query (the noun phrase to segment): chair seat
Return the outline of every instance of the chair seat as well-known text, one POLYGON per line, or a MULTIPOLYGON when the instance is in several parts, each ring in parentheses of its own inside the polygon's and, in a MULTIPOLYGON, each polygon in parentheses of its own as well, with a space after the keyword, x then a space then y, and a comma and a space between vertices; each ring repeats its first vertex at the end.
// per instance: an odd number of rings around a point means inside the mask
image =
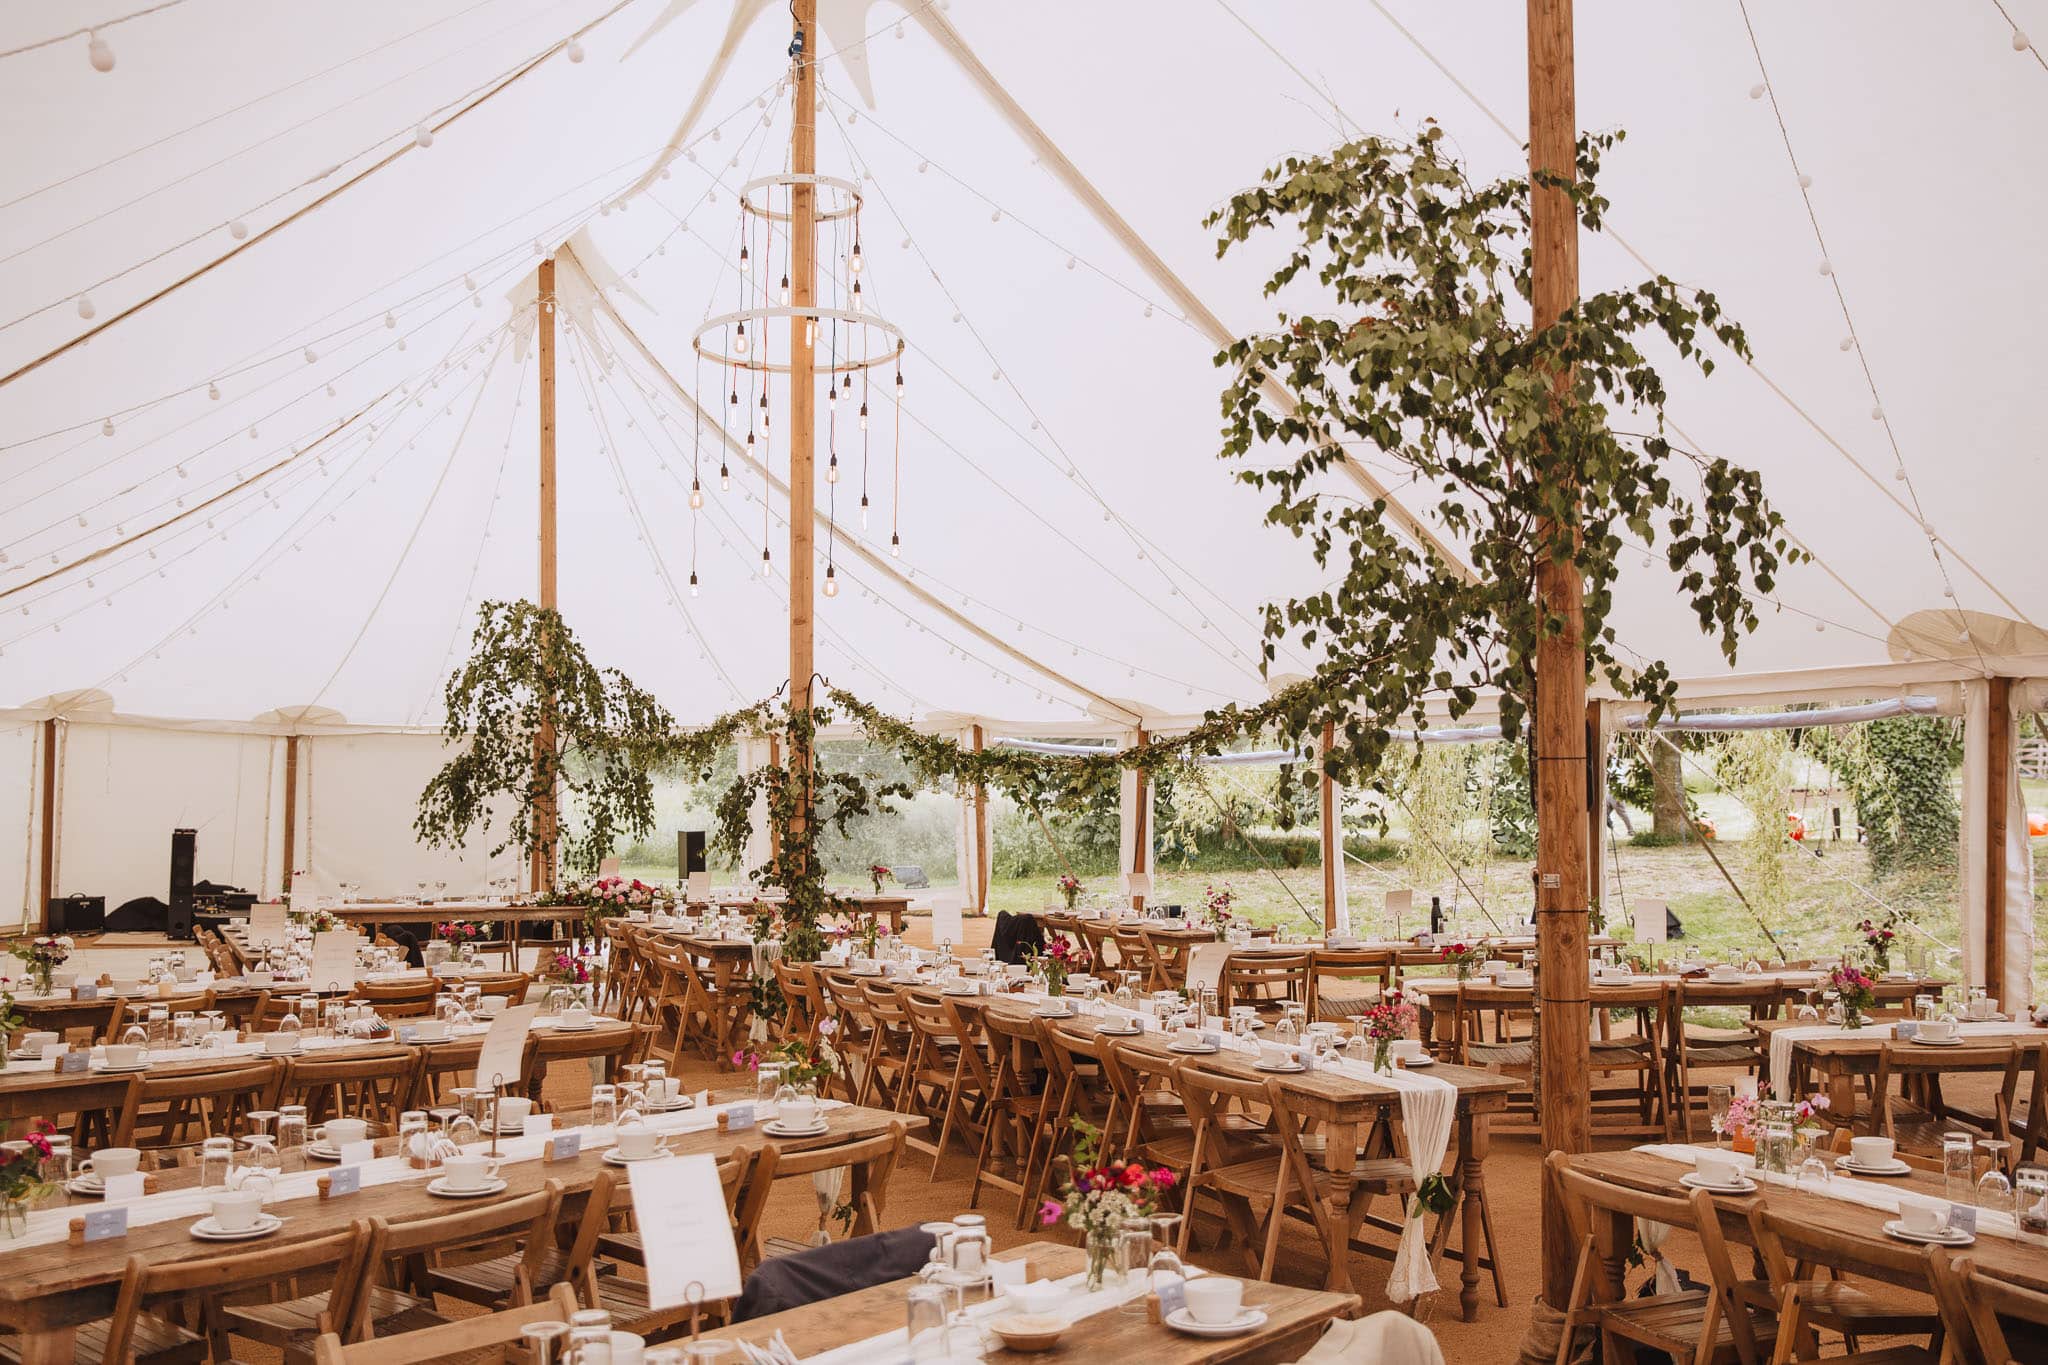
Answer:
MULTIPOLYGON (((508 1307, 514 1290, 516 1273, 524 1253, 513 1252, 486 1260, 464 1264, 430 1267, 427 1272, 427 1283, 436 1291, 464 1301, 487 1307, 508 1307)), ((566 1259, 560 1250, 551 1248, 544 1253, 539 1274, 531 1287, 536 1299, 569 1274, 566 1259)))
POLYGON ((1482 1066, 1495 1064, 1505 1067, 1531 1067, 1534 1062, 1533 1046, 1527 1041, 1506 1043, 1468 1043, 1467 1055, 1471 1065, 1482 1066))
POLYGON ((1742 1065, 1756 1065, 1760 1060, 1759 1050, 1753 1046, 1741 1044, 1713 1045, 1696 1045, 1687 1043, 1686 1060, 1689 1066, 1742 1065))
POLYGON ((1377 989, 1355 993, 1336 993, 1325 991, 1318 991, 1316 1012, 1318 1019, 1330 1022, 1342 1022, 1366 1012, 1379 1002, 1380 994, 1377 989))
POLYGON ((1746 1027, 1721 1028, 1689 1023, 1684 1028, 1684 1036, 1690 1056, 1695 1044, 1714 1045, 1744 1043, 1754 1044, 1758 1039, 1758 1034, 1754 1029, 1746 1027))
MULTIPOLYGON (((135 1365, 199 1365, 207 1359, 207 1345, 205 1339, 151 1314, 138 1314, 130 1339, 135 1365)), ((110 1326, 108 1319, 82 1324, 77 1331, 73 1360, 79 1365, 97 1365, 104 1360, 110 1326)), ((17 1338, 0 1338, 0 1360, 17 1361, 21 1359, 17 1338)))
POLYGON ((1651 1041, 1643 1038, 1625 1038, 1621 1039, 1593 1039, 1590 1044, 1590 1051, 1594 1066, 1602 1065, 1603 1058, 1617 1060, 1631 1064, 1649 1060, 1651 1053, 1651 1041))
MULTIPOLYGON (((1601 1307, 1597 1318, 1602 1329, 1622 1337, 1665 1350, 1674 1356, 1694 1357, 1700 1342, 1709 1300, 1708 1291, 1697 1290, 1630 1300, 1601 1307)), ((1739 1359, 1733 1331, 1726 1317, 1717 1318, 1711 1354, 1716 1361, 1739 1359)), ((1767 1348, 1775 1341, 1775 1324, 1767 1320, 1753 1320, 1755 1335, 1760 1348, 1767 1348)))
MULTIPOLYGON (((1930 1333, 1940 1326, 1939 1312, 1927 1296, 1883 1286, 1824 1279, 1808 1281, 1803 1290, 1807 1319, 1816 1326, 1830 1330, 1865 1335, 1914 1335, 1930 1333)), ((1743 1302, 1775 1314, 1781 1302, 1766 1280, 1748 1280, 1736 1285, 1736 1293, 1743 1302)))
POLYGON ((614 1329, 650 1336, 669 1325, 688 1322, 691 1310, 687 1306, 659 1309, 650 1308, 646 1283, 616 1275, 597 1278, 599 1306, 612 1315, 614 1329))
MULTIPOLYGON (((279 1302, 224 1305, 222 1313, 232 1333, 280 1348, 309 1343, 320 1331, 319 1320, 330 1304, 326 1291, 279 1302)), ((437 1321, 428 1302, 384 1285, 371 1290, 370 1313, 373 1330, 381 1336, 437 1321)))

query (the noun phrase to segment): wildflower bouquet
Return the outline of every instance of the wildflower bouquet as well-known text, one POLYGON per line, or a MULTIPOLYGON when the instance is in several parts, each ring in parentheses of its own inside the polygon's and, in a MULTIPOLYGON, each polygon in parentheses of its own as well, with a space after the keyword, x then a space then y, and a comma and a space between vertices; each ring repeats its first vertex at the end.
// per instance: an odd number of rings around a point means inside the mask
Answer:
POLYGON ((779 1066, 783 1084, 821 1090, 826 1080, 837 1072, 842 1060, 830 1042, 838 1028, 838 1020, 827 1018, 819 1021, 815 1042, 797 1038, 787 1040, 761 1054, 743 1048, 732 1054, 735 1067, 757 1072, 764 1063, 779 1066))
POLYGON ((877 863, 870 866, 868 872, 876 895, 880 894, 884 882, 893 879, 892 869, 886 865, 877 863))
POLYGON ((11 1142, 0 1147, 0 1201, 4 1201, 10 1220, 24 1213, 26 1204, 50 1192, 52 1187, 43 1178, 43 1162, 52 1154, 48 1135, 55 1127, 48 1119, 36 1119, 19 1146, 11 1142))
POLYGON ((1057 881, 1056 886, 1063 899, 1066 909, 1073 910, 1082 885, 1078 878, 1070 874, 1064 874, 1057 881))
POLYGON ((1387 993, 1374 1005, 1358 1017, 1358 1027, 1374 1044, 1373 1069, 1379 1073, 1391 1069, 1391 1046, 1394 1041, 1405 1038, 1417 1017, 1416 1007, 1405 1000, 1402 992, 1395 990, 1387 993))
POLYGON ((448 921, 436 924, 434 932, 436 937, 458 946, 474 942, 482 937, 481 925, 465 921, 448 921))
POLYGON ((1466 981, 1487 961, 1488 953, 1483 945, 1454 942, 1442 948, 1439 955, 1442 962, 1454 968, 1457 980, 1466 981))
POLYGON ((1844 962, 1832 968, 1826 980, 1826 987, 1837 995, 1842 1009, 1842 1024, 1845 1029, 1861 1028, 1875 1004, 1875 981, 1858 968, 1844 962))
POLYGON ((38 994, 47 994, 51 991, 54 972, 68 960, 74 947, 73 940, 68 936, 40 936, 24 942, 15 942, 8 951, 25 964, 38 994))
POLYGON ((1889 954, 1896 935, 1888 920, 1886 924, 1880 925, 1867 918, 1857 926, 1863 936, 1874 970, 1881 975, 1888 972, 1890 968, 1889 954))
POLYGON ((578 985, 589 984, 592 980, 591 962, 588 956, 564 950, 558 950, 542 964, 542 976, 546 980, 578 985))
POLYGON ((1205 886, 1203 902, 1206 920, 1213 927, 1219 930, 1228 928, 1233 922, 1231 907, 1234 902, 1234 892, 1226 882, 1221 888, 1205 886))
POLYGON ((1162 1197, 1175 1186, 1177 1178, 1173 1170, 1132 1161, 1100 1159, 1100 1130, 1077 1116, 1071 1121, 1075 1133, 1071 1158, 1062 1158, 1069 1170, 1059 1198, 1046 1198, 1039 1210, 1039 1223, 1046 1228, 1063 1224, 1083 1234, 1088 1253, 1088 1288, 1099 1289, 1115 1251, 1119 1229, 1126 1220, 1153 1215, 1162 1197))
POLYGON ((1063 995, 1069 975, 1088 972, 1094 963, 1086 948, 1077 947, 1061 936, 1053 936, 1041 951, 1027 953, 1027 961, 1034 972, 1044 977, 1048 994, 1055 997, 1063 995))

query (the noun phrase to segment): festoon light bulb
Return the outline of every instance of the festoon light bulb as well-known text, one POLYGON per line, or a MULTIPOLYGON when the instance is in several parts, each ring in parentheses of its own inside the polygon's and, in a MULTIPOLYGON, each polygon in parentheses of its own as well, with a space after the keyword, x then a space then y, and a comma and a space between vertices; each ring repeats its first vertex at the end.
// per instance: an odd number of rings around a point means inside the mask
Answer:
POLYGON ((858 416, 859 426, 862 431, 868 429, 868 419, 869 415, 867 403, 863 402, 860 407, 858 416))
POLYGON ((900 558, 900 539, 898 534, 892 532, 890 547, 890 551, 892 558, 900 558))
POLYGON ((210 382, 207 391, 207 395, 210 400, 219 400, 221 393, 217 383, 210 382))
POLYGON ((739 322, 737 327, 734 345, 735 355, 747 355, 749 343, 746 334, 744 322, 739 322))
POLYGON ((702 509, 704 499, 701 484, 694 476, 689 498, 689 504, 692 509, 702 509))
POLYGON ((96 308, 89 295, 80 295, 77 301, 76 308, 78 316, 82 319, 90 321, 96 314, 96 308))
POLYGON ((689 595, 694 598, 699 597, 699 581, 696 573, 693 570, 689 578, 689 595))
POLYGON ((864 302, 861 283, 857 278, 853 284, 851 295, 851 305, 854 312, 859 313, 864 312, 864 302))
POLYGON ((828 563, 822 586, 823 595, 829 598, 838 596, 839 588, 835 573, 834 567, 828 563))
POLYGON ((110 437, 114 435, 116 428, 111 418, 107 418, 103 422, 101 433, 104 437, 110 437))
POLYGON ((729 468, 726 464, 722 463, 720 469, 720 475, 721 491, 730 491, 730 475, 729 468))
POLYGON ((867 495, 863 492, 859 507, 861 528, 864 533, 868 529, 870 501, 867 495))
POLYGON ((248 228, 246 222, 238 218, 233 220, 227 225, 230 236, 236 240, 244 240, 248 235, 248 228))
POLYGON ((790 305, 792 297, 792 290, 789 277, 786 273, 780 280, 780 303, 786 307, 790 305))
POLYGON ((115 68, 115 57, 108 41, 95 31, 89 32, 88 55, 90 64, 95 71, 106 74, 115 68))
POLYGON ((434 140, 434 131, 423 121, 416 128, 414 134, 415 145, 423 149, 431 147, 434 140))
POLYGON ((863 270, 864 262, 861 247, 857 239, 852 249, 848 264, 850 272, 857 275, 863 270))
POLYGON ((738 268, 741 273, 749 273, 751 269, 750 255, 747 246, 743 243, 739 255, 738 268))
POLYGON ((839 463, 835 451, 829 457, 826 478, 829 484, 839 483, 840 475, 839 463))
POLYGON ((571 63, 580 63, 584 60, 585 52, 579 41, 572 36, 565 45, 565 54, 571 63))

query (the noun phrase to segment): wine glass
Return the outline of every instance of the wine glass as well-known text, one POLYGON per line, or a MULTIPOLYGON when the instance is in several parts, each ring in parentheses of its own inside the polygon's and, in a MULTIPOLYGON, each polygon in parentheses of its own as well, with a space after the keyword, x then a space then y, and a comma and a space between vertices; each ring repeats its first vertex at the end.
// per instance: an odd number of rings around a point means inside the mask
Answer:
POLYGON ((1998 1212, 2011 1216, 2015 1212, 2012 1182, 2004 1168, 2004 1154, 2011 1145, 2008 1141, 1996 1139, 1979 1139, 1977 1146, 1984 1152, 1988 1162, 1987 1168, 1976 1184, 1976 1203, 1979 1209, 1998 1212))
POLYGON ((1732 1103, 1733 1093, 1732 1084, 1713 1084, 1708 1087, 1707 1103, 1710 1125, 1716 1137, 1717 1145, 1722 1141, 1728 1113, 1732 1103))
POLYGON ((558 1320, 546 1320, 526 1324, 521 1330, 521 1335, 528 1345, 528 1350, 535 1365, 554 1365, 556 1345, 569 1333, 569 1324, 558 1320))

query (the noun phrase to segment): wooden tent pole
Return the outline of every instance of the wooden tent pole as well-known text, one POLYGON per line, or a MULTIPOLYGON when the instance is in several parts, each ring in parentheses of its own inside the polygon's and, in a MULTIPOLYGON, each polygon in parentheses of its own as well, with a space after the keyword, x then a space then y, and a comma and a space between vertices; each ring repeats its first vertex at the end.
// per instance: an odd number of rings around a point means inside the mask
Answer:
MULTIPOLYGON (((975 872, 974 909, 983 914, 987 914, 990 871, 988 865, 988 794, 986 783, 976 783, 972 797, 973 816, 971 836, 974 841, 973 863, 975 872)), ((973 752, 982 752, 985 744, 985 728, 978 723, 971 726, 971 747, 973 752)))
POLYGON ((38 885, 40 893, 37 904, 32 907, 29 921, 39 933, 47 929, 49 901, 56 896, 55 877, 56 826, 58 808, 57 791, 57 767, 58 720, 53 716, 42 723, 42 765, 41 819, 38 885))
MULTIPOLYGON (((787 566, 789 621, 789 682, 792 705, 806 710, 813 705, 814 645, 813 546, 816 503, 814 475, 815 375, 813 350, 807 342, 807 320, 799 313, 789 317, 789 562, 787 566)), ((792 73, 791 169, 798 177, 816 174, 817 41, 816 0, 791 0, 795 35, 801 44, 792 73)), ((816 191, 810 184, 798 183, 790 189, 790 271, 792 307, 800 310, 815 305, 816 191)), ((791 779, 801 785, 806 797, 797 803, 791 833, 801 832, 808 811, 812 758, 808 743, 791 743, 788 763, 791 779)))
POLYGON ((296 848, 297 798, 299 757, 299 735, 286 735, 284 766, 283 822, 281 892, 289 897, 294 868, 296 848))
MULTIPOLYGON (((1320 778, 1320 836, 1322 867, 1323 919, 1325 935, 1334 934, 1337 929, 1337 882, 1343 851, 1336 802, 1336 785, 1325 769, 1320 778)), ((1334 746, 1335 729, 1333 721, 1324 726, 1320 751, 1326 762, 1334 746)))
MULTIPOLYGON (((2006 847, 2009 830, 2008 790, 2013 757, 2012 678, 1996 677, 1988 679, 1988 713, 1985 785, 1977 795, 1985 804, 1985 841, 1983 875, 1985 894, 1983 927, 1984 957, 1984 984, 1995 999, 2005 996, 2007 901, 2006 847)), ((2006 1007, 2010 1013, 2020 1002, 2007 1002, 2006 1007)))
MULTIPOLYGON (((1582 579, 1576 563, 1545 557, 1537 567, 1537 591, 1544 613, 1561 627, 1538 643, 1534 724, 1535 798, 1538 823, 1535 900, 1538 924, 1542 1140, 1546 1150, 1576 1152, 1589 1149, 1589 1001, 1585 654, 1583 646, 1582 579)), ((1531 171, 1576 178, 1576 131, 1572 0, 1527 0, 1531 171)), ((1576 304, 1579 284, 1576 209, 1565 191, 1532 185, 1533 314, 1536 327, 1550 327, 1576 304)), ((1555 1190, 1545 1183, 1542 1253, 1545 1300, 1555 1309, 1568 1302, 1576 1257, 1566 1213, 1555 1190)), ((1568 374, 1551 376, 1558 403, 1568 401, 1568 374)))
POLYGON ((1603 729, 1602 702, 1588 699, 1585 706, 1586 857, 1588 906, 1593 914, 1604 914, 1604 888, 1602 870, 1606 838, 1608 741, 1603 729))
MULTIPOLYGON (((1135 786, 1135 803, 1132 869, 1134 875, 1149 875, 1151 839, 1149 774, 1143 767, 1134 770, 1135 786)), ((1149 740, 1148 732, 1142 727, 1135 730, 1134 747, 1143 747, 1149 740)), ((1134 910, 1143 912, 1146 898, 1141 894, 1134 894, 1131 899, 1134 910)))
MULTIPOLYGON (((550 255, 539 264, 537 291, 538 300, 539 454, 538 495, 539 605, 545 610, 557 610, 557 538, 556 369, 557 309, 555 260, 550 255)), ((531 856, 529 883, 538 893, 555 889, 559 818, 555 785, 551 780, 535 793, 534 830, 538 843, 531 856)), ((541 730, 536 738, 535 786, 542 787, 543 755, 552 751, 556 743, 553 697, 544 698, 541 730)))

